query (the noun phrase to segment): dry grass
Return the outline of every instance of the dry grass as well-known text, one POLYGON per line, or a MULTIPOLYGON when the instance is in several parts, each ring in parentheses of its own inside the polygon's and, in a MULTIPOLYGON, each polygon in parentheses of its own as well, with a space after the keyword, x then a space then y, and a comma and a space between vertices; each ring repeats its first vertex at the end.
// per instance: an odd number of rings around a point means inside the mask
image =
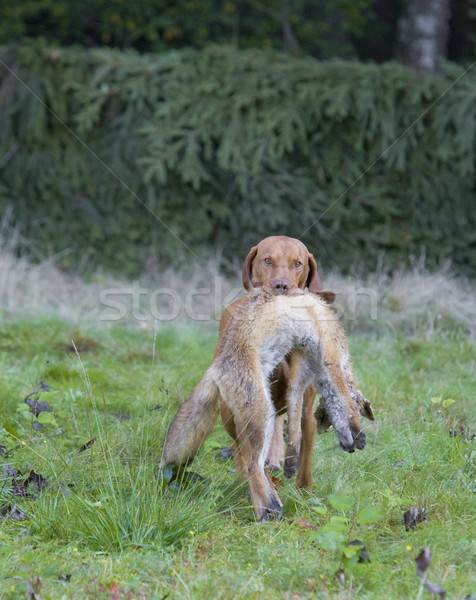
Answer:
MULTIPOLYGON (((221 261, 219 257, 180 273, 170 269, 154 274, 148 273, 135 282, 122 281, 99 274, 87 282, 79 276, 61 271, 55 264, 55 257, 32 260, 18 252, 19 247, 25 248, 25 241, 8 224, 5 218, 0 225, 0 310, 10 314, 53 314, 72 322, 89 321, 108 323, 127 322, 146 329, 156 320, 182 325, 194 322, 216 326, 223 308, 243 293, 240 278, 240 265, 236 265, 237 278, 229 279, 220 274, 221 261)), ((403 270, 390 274, 382 268, 370 275, 355 277, 344 277, 336 273, 323 274, 324 287, 337 292, 336 307, 349 329, 403 329, 407 331, 419 331, 429 335, 437 328, 460 326, 472 336, 476 334, 476 300, 474 283, 456 275, 448 265, 436 272, 430 273, 421 260, 410 270, 403 270)))
POLYGON ((430 336, 438 328, 457 326, 461 327, 473 338, 476 333, 476 299, 474 282, 457 275, 452 271, 449 263, 434 273, 425 268, 423 261, 418 261, 411 270, 399 270, 391 274, 383 269, 363 277, 355 278, 344 278, 338 274, 331 274, 325 277, 326 287, 337 292, 337 300, 342 306, 343 317, 350 328, 383 327, 408 331, 420 331, 430 336))

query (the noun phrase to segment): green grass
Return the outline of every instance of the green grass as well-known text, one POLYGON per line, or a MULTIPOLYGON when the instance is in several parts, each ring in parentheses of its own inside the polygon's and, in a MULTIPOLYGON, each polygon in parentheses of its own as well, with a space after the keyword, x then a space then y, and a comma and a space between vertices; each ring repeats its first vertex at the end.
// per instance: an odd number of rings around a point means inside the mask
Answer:
POLYGON ((392 334, 381 336, 354 333, 350 340, 357 378, 376 411, 376 422, 363 422, 369 443, 365 451, 347 455, 338 449, 333 432, 318 437, 315 449, 313 490, 301 493, 279 473, 286 519, 259 525, 255 521, 244 487, 235 477, 233 461, 216 458, 218 448, 229 444, 229 439, 219 423, 192 466, 192 476, 169 487, 154 477, 166 429, 179 403, 185 399, 211 360, 216 335, 206 330, 164 329, 142 332, 126 327, 78 328, 56 319, 5 319, 0 322, 0 447, 0 465, 14 466, 26 476, 32 469, 47 479, 49 485, 34 498, 9 497, 8 480, 0 481, 0 503, 16 504, 30 520, 3 519, 0 532, 0 598, 13 599, 25 597, 25 588, 42 577, 41 599, 182 598, 254 599, 280 598, 417 598, 421 592, 413 561, 423 546, 430 546, 433 559, 427 575, 446 589, 450 599, 462 599, 476 590, 476 523, 475 482, 476 444, 460 433, 451 437, 450 428, 461 426, 476 434, 474 386, 475 344, 458 331, 437 332, 429 339, 392 334), (334 576, 341 567, 341 555, 323 535, 335 517, 344 517, 343 540, 362 539, 372 562, 344 566, 345 583, 334 576), (32 428, 31 417, 18 410, 27 394, 38 389, 43 380, 52 391, 39 397, 49 402, 56 424, 45 424, 39 433, 32 428), (413 505, 425 506, 428 520, 407 532, 402 522, 403 512, 413 505), (333 507, 327 496, 338 493, 352 498, 352 506, 341 511, 333 507), (382 518, 369 524, 359 524, 357 515, 363 509, 374 508, 382 518), (81 361, 70 344, 74 338, 81 361), (93 437, 96 442, 79 451, 93 437))

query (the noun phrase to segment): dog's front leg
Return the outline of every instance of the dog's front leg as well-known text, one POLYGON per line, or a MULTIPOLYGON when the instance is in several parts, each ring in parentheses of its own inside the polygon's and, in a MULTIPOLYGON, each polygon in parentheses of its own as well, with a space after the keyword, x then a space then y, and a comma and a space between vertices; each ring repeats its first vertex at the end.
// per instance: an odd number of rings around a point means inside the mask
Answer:
POLYGON ((305 390, 308 385, 308 378, 306 371, 303 356, 296 350, 291 353, 289 360, 290 364, 290 369, 286 399, 288 415, 288 443, 286 453, 284 468, 284 475, 289 478, 295 474, 298 464, 301 446, 301 423, 303 396, 305 390))
POLYGON ((301 425, 302 429, 301 444, 296 480, 296 485, 299 489, 304 487, 309 488, 312 486, 312 462, 314 446, 317 430, 317 424, 313 409, 317 391, 314 386, 308 386, 304 393, 302 412, 301 425))
POLYGON ((278 470, 284 462, 285 453, 284 434, 284 424, 285 414, 278 414, 275 419, 275 424, 274 431, 267 458, 267 466, 269 470, 274 471, 278 470))

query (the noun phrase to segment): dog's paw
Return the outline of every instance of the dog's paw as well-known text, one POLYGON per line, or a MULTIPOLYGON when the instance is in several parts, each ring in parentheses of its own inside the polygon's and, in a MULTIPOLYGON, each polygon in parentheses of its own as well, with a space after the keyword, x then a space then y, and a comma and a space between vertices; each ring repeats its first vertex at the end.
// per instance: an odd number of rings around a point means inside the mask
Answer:
POLYGON ((279 470, 282 466, 284 462, 284 445, 282 442, 282 445, 277 447, 276 445, 272 445, 269 450, 268 455, 265 462, 266 465, 269 470, 274 471, 279 470))
POLYGON ((286 478, 290 478, 293 477, 297 470, 297 468, 298 462, 297 457, 289 457, 285 459, 284 468, 284 474, 286 478))

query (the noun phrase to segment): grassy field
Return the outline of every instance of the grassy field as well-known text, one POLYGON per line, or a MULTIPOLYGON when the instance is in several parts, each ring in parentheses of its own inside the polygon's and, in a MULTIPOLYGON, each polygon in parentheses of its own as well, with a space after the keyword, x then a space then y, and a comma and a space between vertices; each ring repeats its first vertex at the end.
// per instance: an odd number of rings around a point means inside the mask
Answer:
POLYGON ((0 319, 0 505, 3 513, 0 540, 0 597, 53 599, 186 598, 252 599, 349 598, 431 598, 416 575, 415 558, 424 546, 429 546, 433 560, 425 576, 445 589, 450 599, 476 598, 476 479, 476 416, 474 390, 475 346, 462 330, 454 327, 407 336, 392 327, 375 332, 354 331, 349 337, 357 378, 376 411, 376 422, 364 422, 368 443, 366 450, 349 455, 339 450, 333 432, 318 437, 315 448, 313 490, 300 492, 278 471, 276 479, 285 510, 284 520, 257 525, 243 485, 237 480, 232 459, 220 458, 219 449, 230 444, 220 422, 191 467, 192 474, 185 480, 161 486, 154 476, 165 431, 179 403, 185 399, 211 360, 217 333, 206 327, 135 328, 130 325, 99 326, 76 323, 59 318, 5 314, 0 319), (427 520, 406 531, 402 515, 413 506, 425 508, 427 520), (355 539, 363 541, 371 561, 360 563, 346 544, 355 539))

